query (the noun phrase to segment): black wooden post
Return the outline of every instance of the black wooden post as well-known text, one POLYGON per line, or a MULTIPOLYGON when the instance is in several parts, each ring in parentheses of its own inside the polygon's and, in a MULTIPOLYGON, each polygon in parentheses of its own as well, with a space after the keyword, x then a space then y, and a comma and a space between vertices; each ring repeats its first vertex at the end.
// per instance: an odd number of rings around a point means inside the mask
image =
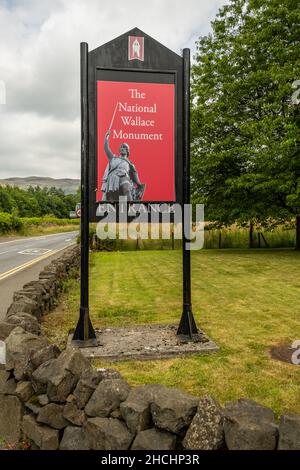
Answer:
POLYGON ((80 43, 80 66, 81 88, 81 266, 80 289, 80 314, 76 329, 72 341, 73 345, 80 347, 92 346, 97 344, 96 337, 89 315, 89 167, 89 149, 88 145, 89 137, 88 106, 88 43, 80 43))
POLYGON ((191 295, 191 271, 190 250, 186 250, 186 243, 190 240, 189 233, 186 235, 184 228, 184 222, 185 204, 190 204, 190 49, 185 48, 183 51, 183 193, 182 216, 182 239, 183 283, 183 309, 181 318, 177 333, 181 340, 185 341, 189 341, 193 340, 193 335, 197 335, 198 331, 192 312, 191 295))

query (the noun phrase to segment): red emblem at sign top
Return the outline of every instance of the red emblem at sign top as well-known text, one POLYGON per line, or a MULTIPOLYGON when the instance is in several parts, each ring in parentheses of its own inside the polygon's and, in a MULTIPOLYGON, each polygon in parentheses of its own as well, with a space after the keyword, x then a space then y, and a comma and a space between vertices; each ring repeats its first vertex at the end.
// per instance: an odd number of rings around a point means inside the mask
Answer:
POLYGON ((135 59, 139 60, 144 61, 144 37, 133 36, 129 36, 128 39, 128 60, 133 60, 135 59))

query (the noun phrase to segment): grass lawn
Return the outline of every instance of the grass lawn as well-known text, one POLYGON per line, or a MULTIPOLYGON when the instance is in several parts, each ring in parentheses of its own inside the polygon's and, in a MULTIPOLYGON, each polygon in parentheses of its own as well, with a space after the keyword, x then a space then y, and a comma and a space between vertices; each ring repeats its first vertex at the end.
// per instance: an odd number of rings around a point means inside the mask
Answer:
MULTIPOLYGON (((220 352, 205 356, 193 356, 155 361, 125 361, 108 365, 119 370, 132 385, 157 382, 170 386, 176 386, 198 396, 210 394, 216 397, 221 403, 242 397, 248 397, 273 408, 277 414, 287 411, 300 412, 300 367, 270 359, 269 350, 272 345, 283 343, 292 344, 293 340, 300 339, 300 253, 287 249, 283 250, 204 250, 192 253, 193 311, 197 323, 221 348, 220 352)), ((90 271, 90 305, 92 321, 95 327, 153 323, 178 323, 181 315, 181 251, 139 251, 129 252, 95 253, 91 256, 90 271)), ((45 318, 43 328, 51 340, 61 343, 66 337, 68 330, 76 325, 79 309, 79 286, 77 281, 70 279, 67 293, 63 297, 61 304, 57 310, 45 318)), ((104 362, 96 361, 97 366, 103 366, 104 362)))

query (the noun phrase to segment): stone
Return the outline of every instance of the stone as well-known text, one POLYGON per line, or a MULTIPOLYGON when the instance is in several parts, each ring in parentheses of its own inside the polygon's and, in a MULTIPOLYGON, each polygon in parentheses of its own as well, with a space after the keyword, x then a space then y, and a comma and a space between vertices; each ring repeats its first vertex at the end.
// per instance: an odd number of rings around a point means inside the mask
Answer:
POLYGON ((17 327, 10 334, 6 340, 6 370, 13 370, 16 380, 23 380, 25 377, 24 371, 28 362, 29 358, 33 351, 36 351, 46 346, 48 342, 44 338, 31 334, 33 333, 26 332, 23 328, 17 327))
POLYGON ((110 416, 111 418, 115 418, 120 420, 124 420, 123 419, 120 409, 118 408, 111 412, 110 416))
POLYGON ((67 397, 66 402, 68 403, 75 402, 75 406, 76 404, 76 399, 74 395, 72 394, 71 394, 67 397))
POLYGON ((74 389, 81 376, 84 371, 91 368, 89 361, 82 354, 79 350, 68 348, 59 355, 56 359, 52 359, 39 366, 32 375, 33 384, 38 393, 45 393, 45 384, 47 388, 47 394, 50 400, 56 402, 65 402, 68 396, 74 389))
POLYGON ((42 277, 48 277, 55 276, 55 280, 57 281, 57 287, 61 288, 61 282, 65 277, 65 273, 60 270, 62 269, 59 269, 59 266, 53 263, 49 264, 51 265, 46 266, 42 272, 39 276, 42 277))
POLYGON ((58 429, 63 429, 69 424, 63 416, 64 405, 60 405, 55 403, 49 403, 49 404, 41 408, 38 414, 37 418, 37 422, 46 424, 53 428, 58 429))
POLYGON ((31 382, 36 393, 39 394, 45 394, 47 390, 48 378, 52 373, 53 369, 55 369, 55 359, 50 359, 44 363, 39 366, 31 375, 31 382))
POLYGON ((1 321, 0 324, 0 339, 1 341, 5 341, 6 339, 14 328, 15 328, 15 325, 12 324, 4 321, 1 321))
POLYGON ((39 279, 43 284, 52 294, 52 296, 56 294, 59 288, 59 282, 55 274, 44 269, 44 270, 39 273, 39 279))
POLYGON ((109 368, 99 368, 97 369, 96 369, 98 374, 100 378, 100 381, 108 379, 122 379, 122 377, 120 373, 117 370, 109 368))
POLYGON ((66 267, 64 263, 59 259, 55 259, 57 260, 53 260, 50 264, 48 270, 55 272, 56 272, 59 277, 65 277, 66 271, 66 267))
POLYGON ((137 435, 132 445, 131 450, 175 450, 176 446, 176 437, 174 434, 164 431, 159 430, 155 428, 151 428, 146 430, 140 431, 137 435))
POLYGON ((52 428, 58 429, 62 429, 69 425, 63 416, 64 405, 59 405, 56 403, 50 403, 44 407, 40 410, 36 419, 38 423, 42 423, 47 424, 52 428))
POLYGON ((186 430, 190 424, 197 410, 199 399, 198 399, 187 394, 178 389, 174 388, 161 387, 159 393, 155 396, 153 401, 150 406, 153 423, 159 428, 165 430, 178 434, 186 430))
POLYGON ((151 384, 131 389, 131 390, 127 398, 120 406, 120 410, 123 418, 131 432, 135 434, 140 431, 153 427, 150 409, 150 405, 154 398, 160 391, 163 387, 157 384, 151 384))
POLYGON ((27 313, 33 316, 39 321, 41 320, 41 307, 38 303, 33 300, 24 297, 22 300, 19 300, 12 303, 8 309, 6 315, 8 319, 10 316, 15 314, 21 312, 27 313))
POLYGON ((34 396, 27 402, 25 402, 25 407, 33 413, 33 414, 38 415, 42 407, 39 402, 36 396, 34 396))
POLYGON ((93 393, 85 408, 85 411, 88 416, 92 416, 105 417, 109 416, 111 412, 118 408, 119 408, 121 402, 125 401, 129 393, 130 388, 126 381, 122 379, 107 379, 100 382, 96 389, 93 393))
POLYGON ((110 418, 101 418, 97 417, 88 419, 83 429, 89 443, 89 447, 94 450, 125 450, 129 449, 133 436, 124 423, 116 419, 110 418))
POLYGON ((85 423, 86 417, 84 411, 79 409, 78 408, 76 404, 75 400, 66 403, 63 410, 63 417, 71 423, 77 426, 81 426, 85 423))
POLYGON ((73 391, 83 372, 91 367, 89 360, 83 356, 79 350, 71 349, 71 348, 62 352, 60 356, 55 361, 56 370, 54 370, 48 381, 47 394, 51 401, 64 402, 69 394, 73 391))
POLYGON ((57 283, 55 277, 56 276, 50 277, 45 276, 43 273, 40 273, 38 282, 44 287, 49 296, 49 307, 51 308, 54 302, 54 299, 56 295, 57 287, 57 283))
POLYGON ((27 299, 32 300, 37 303, 41 308, 42 311, 44 308, 44 301, 43 294, 44 293, 39 290, 32 288, 25 289, 23 288, 24 289, 14 292, 13 297, 13 302, 18 302, 23 300, 27 301, 27 299))
POLYGON ((18 326, 22 328, 26 331, 31 333, 37 335, 37 336, 41 334, 41 330, 40 325, 37 319, 33 316, 27 313, 21 312, 11 315, 7 318, 7 323, 11 324, 14 328, 18 326))
POLYGON ((56 359, 60 354, 61 352, 59 348, 55 345, 54 344, 50 344, 40 350, 36 351, 33 352, 30 356, 30 358, 27 364, 26 371, 26 373, 27 377, 31 377, 32 373, 42 364, 52 359, 56 359))
POLYGON ((31 295, 32 292, 35 296, 38 294, 43 307, 43 311, 49 311, 51 307, 52 303, 51 295, 53 294, 51 287, 47 290, 47 285, 40 280, 38 281, 32 281, 27 283, 23 286, 23 290, 25 293, 25 295, 31 295))
POLYGON ((89 447, 86 435, 85 434, 82 429, 82 428, 71 426, 67 426, 64 431, 64 432, 60 445, 59 449, 62 450, 89 450, 89 447))
POLYGON ((32 440, 30 443, 30 449, 28 450, 32 451, 36 450, 40 450, 40 449, 32 440))
POLYGON ((95 389, 99 383, 101 378, 97 370, 89 369, 83 373, 74 391, 74 396, 76 400, 78 408, 83 409, 86 405, 95 389))
POLYGON ((30 415, 25 415, 23 419, 22 428, 24 435, 30 439, 42 450, 57 450, 59 445, 59 431, 51 428, 47 426, 39 424, 35 421, 34 417, 30 415))
POLYGON ((11 445, 16 445, 19 441, 21 437, 21 425, 23 414, 23 408, 22 404, 19 399, 15 396, 8 396, 0 394, 0 437, 7 443, 11 445))
POLYGON ((43 406, 47 405, 49 402, 49 400, 46 394, 40 394, 42 395, 38 395, 37 398, 40 405, 43 406))
POLYGON ((0 369, 0 394, 2 391, 4 387, 5 389, 6 384, 10 377, 10 372, 9 372, 4 369, 0 369))
POLYGON ((17 383, 15 393, 18 398, 23 402, 27 402, 34 394, 34 391, 30 381, 22 381, 17 383))
POLYGON ((272 450, 276 449, 278 432, 273 411, 268 408, 258 404, 254 401, 246 399, 241 399, 235 402, 230 402, 225 404, 224 415, 224 428, 226 444, 229 450, 272 450))
POLYGON ((9 375, 9 377, 7 380, 3 380, 3 381, 0 385, 0 394, 11 395, 15 395, 16 393, 16 389, 17 383, 14 379, 14 378, 9 375))
POLYGON ((293 413, 288 413, 282 416, 280 421, 279 430, 279 437, 278 450, 300 450, 300 416, 293 413))
POLYGON ((60 349, 55 345, 54 344, 50 344, 40 350, 34 352, 30 357, 30 361, 36 369, 38 367, 45 362, 51 359, 56 359, 61 353, 60 349))
POLYGON ((190 425, 183 441, 183 448, 190 450, 216 450, 224 448, 223 414, 221 407, 212 397, 207 396, 200 398, 197 411, 190 425))

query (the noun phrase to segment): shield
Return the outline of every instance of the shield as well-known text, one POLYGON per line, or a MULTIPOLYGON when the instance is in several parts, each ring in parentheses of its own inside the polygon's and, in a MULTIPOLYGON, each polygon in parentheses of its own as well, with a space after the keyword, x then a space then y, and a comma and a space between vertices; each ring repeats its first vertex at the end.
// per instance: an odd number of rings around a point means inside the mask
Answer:
POLYGON ((141 186, 134 188, 133 187, 132 195, 133 201, 141 201, 144 195, 145 190, 146 186, 147 185, 143 184, 141 186))

